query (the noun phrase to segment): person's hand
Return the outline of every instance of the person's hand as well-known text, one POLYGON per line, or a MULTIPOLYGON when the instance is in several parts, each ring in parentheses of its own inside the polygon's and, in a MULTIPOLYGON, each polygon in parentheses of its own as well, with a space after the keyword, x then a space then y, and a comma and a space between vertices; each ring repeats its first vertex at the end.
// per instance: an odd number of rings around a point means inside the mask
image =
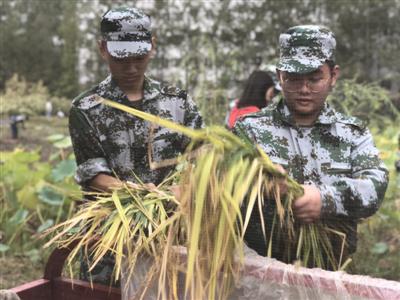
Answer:
POLYGON ((102 192, 112 193, 115 190, 121 189, 123 186, 123 182, 116 178, 107 174, 99 173, 89 182, 89 186, 93 191, 102 192))
POLYGON ((312 223, 318 220, 320 217, 322 205, 321 196, 319 189, 313 185, 301 185, 304 189, 304 195, 294 201, 293 206, 293 211, 296 219, 304 223, 312 223))

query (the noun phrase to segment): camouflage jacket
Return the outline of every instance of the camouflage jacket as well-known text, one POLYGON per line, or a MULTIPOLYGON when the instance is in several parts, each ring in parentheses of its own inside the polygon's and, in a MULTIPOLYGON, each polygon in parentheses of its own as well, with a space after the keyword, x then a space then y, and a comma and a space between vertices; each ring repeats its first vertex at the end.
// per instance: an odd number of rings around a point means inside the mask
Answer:
POLYGON ((282 165, 293 178, 302 184, 312 183, 320 188, 323 203, 322 214, 327 217, 339 215, 354 218, 362 218, 370 216, 377 210, 383 198, 388 181, 387 170, 380 158, 377 148, 374 146, 370 132, 365 128, 360 120, 352 117, 347 117, 335 111, 326 104, 318 119, 312 127, 300 127, 295 125, 291 118, 290 113, 286 105, 281 101, 275 105, 268 107, 260 112, 251 115, 238 122, 236 128, 245 134, 262 147, 274 163, 282 165))
POLYGON ((99 103, 99 97, 115 101, 173 121, 191 128, 201 128, 202 120, 196 106, 186 92, 173 87, 165 86, 156 81, 146 77, 144 83, 144 98, 139 102, 130 102, 127 97, 109 76, 98 85, 74 99, 69 118, 69 128, 78 167, 75 178, 83 187, 91 179, 100 173, 104 173, 117 176, 121 180, 137 181, 135 175, 144 182, 160 183, 173 167, 167 167, 151 170, 149 162, 149 152, 153 162, 158 162, 177 157, 185 148, 189 141, 187 137, 150 123, 126 113, 99 103))
POLYGON ((349 225, 352 229, 348 240, 352 253, 355 249, 356 239, 356 226, 357 220, 370 216, 377 211, 384 197, 388 181, 388 172, 380 158, 369 131, 358 119, 342 115, 331 108, 326 103, 313 127, 297 127, 292 119, 288 108, 282 99, 259 112, 245 117, 236 123, 235 130, 238 134, 246 136, 261 146, 274 163, 282 165, 291 177, 302 184, 314 184, 320 189, 322 204, 321 219, 325 221, 341 219, 340 223, 349 225))

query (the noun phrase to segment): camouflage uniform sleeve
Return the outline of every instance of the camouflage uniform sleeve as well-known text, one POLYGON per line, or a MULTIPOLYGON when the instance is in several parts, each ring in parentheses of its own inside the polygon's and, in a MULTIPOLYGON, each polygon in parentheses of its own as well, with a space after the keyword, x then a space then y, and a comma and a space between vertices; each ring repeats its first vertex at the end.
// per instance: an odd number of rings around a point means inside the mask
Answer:
POLYGON ((250 126, 247 126, 246 123, 240 120, 238 120, 235 124, 232 130, 232 132, 244 141, 244 142, 249 143, 249 144, 254 146, 256 141, 255 137, 250 126))
POLYGON ((388 182, 388 171, 379 156, 379 151, 374 145, 372 137, 368 129, 364 129, 361 134, 354 136, 353 143, 353 149, 351 155, 351 176, 345 177, 339 177, 327 186, 323 184, 319 186, 322 200, 322 210, 321 212, 323 217, 332 217, 340 215, 357 219, 369 217, 376 212, 382 203, 388 182))
MULTIPOLYGON (((203 121, 200 113, 197 107, 197 106, 189 95, 186 95, 186 99, 184 103, 184 121, 183 119, 184 124, 183 125, 190 128, 195 129, 199 129, 204 127, 203 121)), ((180 147, 181 147, 181 151, 184 151, 190 142, 190 138, 186 137, 187 136, 182 136, 182 139, 180 147)))
POLYGON ((69 117, 69 129, 76 160, 78 166, 75 177, 78 184, 83 185, 98 174, 101 173, 113 174, 107 163, 106 156, 98 139, 95 131, 90 124, 83 112, 76 107, 72 106, 69 117))
POLYGON ((190 95, 187 95, 187 97, 185 103, 185 110, 184 125, 191 128, 196 129, 202 128, 204 126, 203 121, 203 120, 197 106, 190 95))

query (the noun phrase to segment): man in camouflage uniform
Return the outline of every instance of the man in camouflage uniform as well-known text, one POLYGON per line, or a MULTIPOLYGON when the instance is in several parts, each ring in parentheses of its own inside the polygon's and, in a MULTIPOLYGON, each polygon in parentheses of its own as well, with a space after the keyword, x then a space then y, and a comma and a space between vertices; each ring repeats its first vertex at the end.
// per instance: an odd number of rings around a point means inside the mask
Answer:
MULTIPOLYGON (((78 167, 76 175, 76 180, 84 190, 96 190, 107 191, 114 187, 119 187, 123 181, 137 182, 138 177, 143 183, 159 184, 173 168, 173 166, 154 169, 150 167, 151 163, 157 163, 177 157, 185 148, 189 141, 182 135, 151 124, 129 114, 102 104, 100 99, 107 99, 147 112, 192 128, 201 128, 202 119, 193 101, 184 91, 177 88, 163 85, 157 81, 145 76, 146 68, 155 51, 155 38, 151 36, 150 17, 136 8, 119 8, 110 10, 104 14, 100 23, 102 37, 99 43, 100 53, 109 67, 111 75, 99 84, 74 99, 69 118, 69 128, 78 167)), ((108 284, 113 267, 113 259, 109 257, 98 265, 91 273, 91 279, 95 282, 108 284)), ((88 279, 87 266, 83 265, 83 279, 88 279)))
MULTIPOLYGON (((276 103, 255 114, 247 116, 236 124, 235 130, 261 146, 274 163, 281 165, 291 177, 303 185, 304 195, 294 201, 293 208, 296 222, 303 223, 324 222, 346 233, 346 242, 345 257, 356 250, 357 230, 357 222, 375 213, 383 200, 388 181, 388 172, 380 158, 369 131, 360 120, 338 113, 326 103, 326 98, 335 84, 339 74, 339 67, 333 62, 336 42, 333 32, 321 26, 305 25, 291 28, 280 36, 280 60, 277 66, 277 73, 282 89, 281 99, 276 103)), ((253 222, 249 226, 246 236, 247 244, 261 255, 267 255, 267 246, 263 238, 258 212, 253 211, 253 222)), ((288 249, 284 239, 273 244, 273 257, 286 262, 293 262, 296 247, 288 249)), ((341 254, 341 242, 332 238, 336 259, 341 254)), ((273 203, 264 209, 264 218, 268 221, 273 203)))

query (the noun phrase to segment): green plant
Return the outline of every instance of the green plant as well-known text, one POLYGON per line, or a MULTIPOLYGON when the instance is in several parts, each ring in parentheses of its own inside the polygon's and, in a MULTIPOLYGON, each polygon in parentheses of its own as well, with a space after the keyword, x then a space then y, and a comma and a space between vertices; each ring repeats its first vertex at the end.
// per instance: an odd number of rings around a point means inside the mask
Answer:
POLYGON ((328 98, 328 102, 331 103, 334 108, 347 115, 355 116, 366 122, 370 126, 382 130, 390 124, 399 120, 400 118, 400 114, 397 108, 393 104, 388 91, 380 86, 376 83, 367 83, 365 84, 357 83, 355 79, 345 79, 343 80, 339 80, 335 88, 328 98))
POLYGON ((357 251, 354 257, 354 263, 351 271, 356 274, 360 274, 400 281, 400 193, 399 189, 400 183, 400 174, 395 172, 394 165, 395 160, 400 158, 400 151, 398 144, 398 137, 399 133, 397 124, 390 124, 384 131, 380 131, 376 128, 372 128, 374 139, 384 161, 390 172, 389 179, 390 177, 389 185, 382 205, 377 213, 364 222, 359 227, 359 237, 357 251))
POLYGON ((70 102, 64 98, 54 97, 56 96, 50 96, 49 92, 46 86, 44 86, 42 81, 35 83, 27 82, 24 78, 20 78, 16 73, 6 83, 4 93, 0 94, 1 102, 1 106, 0 115, 15 114, 37 115, 44 114, 46 101, 52 101, 55 110, 61 110, 65 113, 68 111, 70 102))
POLYGON ((51 137, 59 151, 46 162, 40 161, 40 149, 28 151, 18 148, 11 152, 0 152, 1 171, 0 176, 0 199, 1 203, 0 222, 0 252, 5 253, 9 251, 20 253, 30 253, 32 258, 36 259, 38 255, 33 255, 30 251, 40 248, 40 241, 32 237, 59 222, 64 220, 71 214, 75 204, 73 200, 80 197, 79 187, 74 183, 73 175, 76 168, 75 161, 73 156, 66 157, 64 148, 69 146, 68 140, 63 142, 66 137, 61 135, 51 137))

